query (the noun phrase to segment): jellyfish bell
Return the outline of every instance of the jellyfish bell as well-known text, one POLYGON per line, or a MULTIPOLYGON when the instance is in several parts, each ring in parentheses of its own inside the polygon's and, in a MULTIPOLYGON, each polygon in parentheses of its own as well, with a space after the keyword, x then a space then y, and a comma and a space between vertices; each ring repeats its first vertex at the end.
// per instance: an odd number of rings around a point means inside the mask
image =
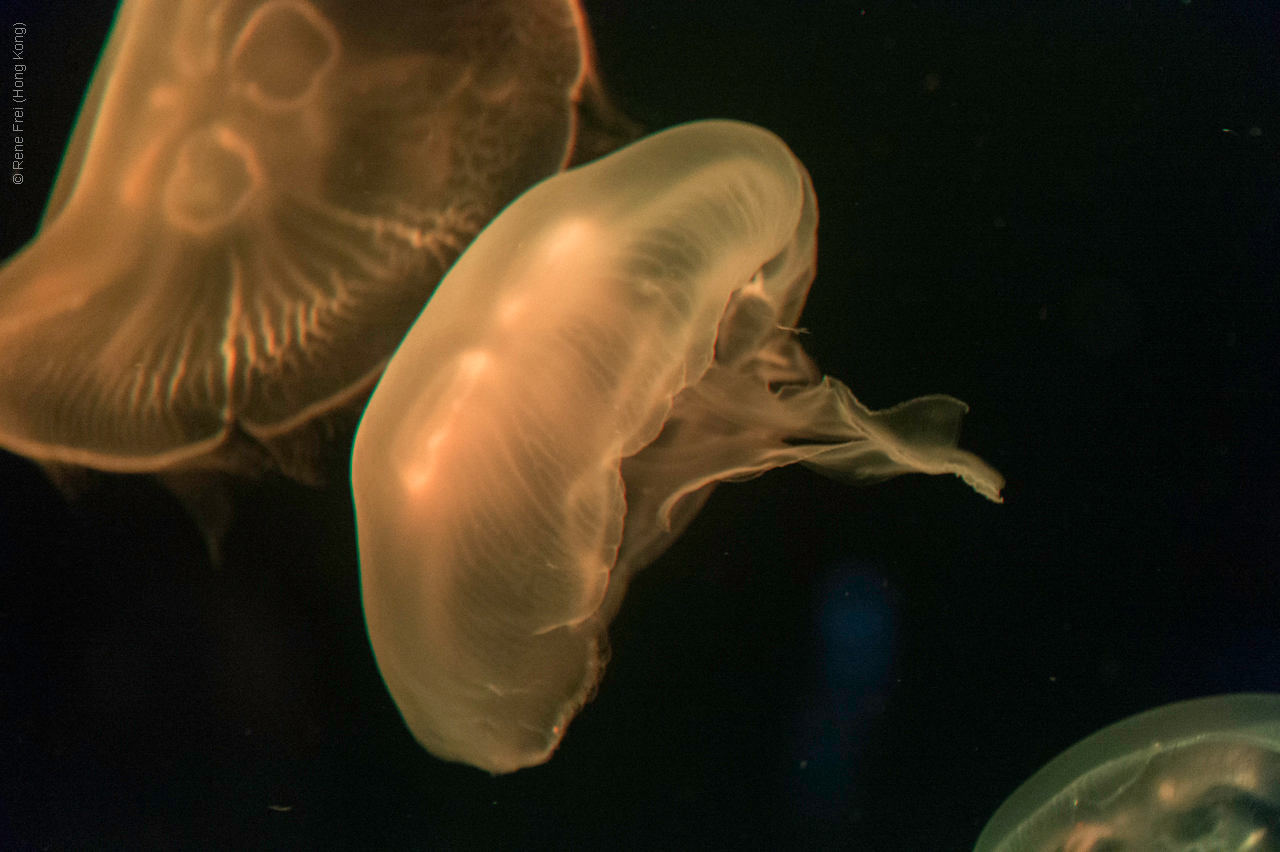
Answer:
POLYGON ((975 852, 1105 852, 1109 850, 1168 850, 1172 852, 1232 852, 1280 850, 1280 695, 1236 694, 1175 703, 1125 719, 1081 740, 1037 772, 996 811, 977 841, 975 852))
POLYGON ((414 736, 436 756, 502 773, 546 761, 601 676, 607 629, 632 575, 681 533, 718 481, 748 478, 793 461, 844 479, 868 482, 912 471, 957 474, 982 494, 998 501, 1002 478, 979 458, 955 447, 964 404, 945 395, 920 398, 881 412, 869 412, 839 381, 823 377, 795 340, 794 329, 814 274, 817 209, 808 174, 783 142, 764 129, 736 122, 714 121, 684 125, 644 139, 598 161, 551 178, 523 194, 483 231, 450 271, 388 365, 361 420, 351 460, 364 604, 371 644, 389 690, 414 736))
POLYGON ((423 3, 406 0, 125 0, 116 17, 36 238, 0 269, 0 447, 50 465, 73 465, 118 472, 170 471, 234 461, 252 444, 254 465, 273 457, 286 472, 306 479, 305 463, 290 468, 287 444, 310 423, 363 397, 441 276, 477 231, 521 190, 586 152, 603 150, 631 129, 603 98, 593 71, 586 23, 574 0, 505 0, 423 3))

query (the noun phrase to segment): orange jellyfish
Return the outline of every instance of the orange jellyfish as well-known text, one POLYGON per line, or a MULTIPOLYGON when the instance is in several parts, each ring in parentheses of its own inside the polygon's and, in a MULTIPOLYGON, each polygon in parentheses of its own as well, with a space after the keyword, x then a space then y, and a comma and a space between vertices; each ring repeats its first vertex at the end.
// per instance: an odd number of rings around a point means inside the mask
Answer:
POLYGON ((955 473, 985 497, 998 501, 1003 480, 991 466, 955 446, 966 405, 950 396, 928 396, 872 413, 836 379, 821 376, 793 333, 815 273, 817 207, 807 172, 783 142, 763 128, 713 120, 668 129, 592 163, 550 178, 522 195, 483 231, 449 272, 393 357, 366 408, 355 442, 352 469, 365 613, 373 650, 391 694, 415 738, 439 757, 502 773, 546 761, 600 678, 608 631, 632 574, 653 560, 688 525, 718 481, 745 479, 794 461, 849 481, 876 481, 907 472, 955 473))
POLYGON ((445 270, 484 224, 524 188, 576 160, 605 149, 630 128, 599 95, 584 18, 574 0, 522 0, 342 3, 331 0, 124 0, 104 50, 36 238, 0 270, 0 447, 45 462, 124 472, 152 472, 199 464, 235 445, 276 448, 303 425, 366 393, 445 270))

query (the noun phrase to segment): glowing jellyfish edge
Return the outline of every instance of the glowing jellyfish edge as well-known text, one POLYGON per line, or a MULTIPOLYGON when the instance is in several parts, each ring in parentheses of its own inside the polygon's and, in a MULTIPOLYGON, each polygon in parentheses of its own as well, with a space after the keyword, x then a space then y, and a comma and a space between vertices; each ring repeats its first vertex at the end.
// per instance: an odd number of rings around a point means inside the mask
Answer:
POLYGON ((997 809, 979 837, 974 852, 1058 852, 1154 849, 1188 852, 1275 849, 1277 815, 1280 811, 1280 695, 1247 693, 1196 699, 1167 705, 1124 719, 1081 740, 1040 769, 997 809))
POLYGON ((352 468, 365 611, 371 643, 386 684, 413 735, 436 756, 503 773, 546 760, 597 683, 606 651, 606 630, 635 571, 652 561, 690 522, 715 484, 796 462, 849 481, 875 481, 906 472, 954 473, 997 502, 1003 479, 979 458, 954 447, 966 405, 948 396, 925 397, 871 413, 838 381, 822 376, 793 336, 814 271, 817 209, 808 174, 783 142, 763 128, 715 120, 669 129, 528 190, 487 227, 449 272, 392 359, 366 410, 355 440, 352 468))

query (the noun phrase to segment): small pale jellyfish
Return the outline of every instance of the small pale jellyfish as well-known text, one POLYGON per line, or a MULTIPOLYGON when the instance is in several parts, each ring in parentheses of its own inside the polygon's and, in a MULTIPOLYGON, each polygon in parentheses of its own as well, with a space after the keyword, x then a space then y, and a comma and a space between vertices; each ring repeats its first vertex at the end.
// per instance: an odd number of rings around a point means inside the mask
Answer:
POLYGON ((684 530, 718 481, 744 479, 795 461, 848 481, 875 481, 906 472, 954 473, 995 501, 1003 479, 980 459, 955 447, 965 404, 947 396, 928 396, 876 413, 864 408, 841 382, 823 377, 795 340, 794 330, 814 274, 817 208, 807 172, 781 140, 762 128, 712 120, 670 129, 542 183, 521 196, 488 226, 452 268, 388 365, 358 427, 352 463, 365 614, 375 656, 390 692, 414 736, 435 755, 497 773, 546 761, 601 676, 608 628, 632 576, 684 530))
POLYGON ((1280 695, 1238 694, 1176 703, 1130 717, 1081 740, 1037 772, 996 811, 979 838, 974 852, 1241 852, 1273 852, 1280 849, 1280 695))
POLYGON ((441 276, 479 229, 519 192, 578 157, 607 147, 613 121, 626 125, 603 101, 590 65, 589 35, 576 0, 505 0, 427 3, 405 0, 124 0, 94 77, 36 239, 0 270, 0 446, 43 462, 126 472, 149 472, 190 464, 239 441, 261 447, 366 393, 441 276))

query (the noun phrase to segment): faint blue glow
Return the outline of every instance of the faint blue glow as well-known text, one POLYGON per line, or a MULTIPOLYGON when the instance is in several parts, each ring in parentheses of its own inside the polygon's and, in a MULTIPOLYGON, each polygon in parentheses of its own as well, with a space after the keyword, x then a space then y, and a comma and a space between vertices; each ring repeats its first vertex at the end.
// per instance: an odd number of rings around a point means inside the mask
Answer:
POLYGON ((859 692, 877 687, 885 678, 889 669, 894 623, 886 581, 866 566, 854 563, 832 571, 827 577, 822 596, 820 614, 824 672, 827 686, 834 690, 859 692))
POLYGON ((873 723, 886 703, 892 667, 896 622, 894 595, 881 567, 871 562, 848 560, 830 569, 822 579, 814 609, 815 625, 811 674, 797 709, 795 753, 798 808, 816 817, 842 812, 849 804, 857 760, 873 723))

